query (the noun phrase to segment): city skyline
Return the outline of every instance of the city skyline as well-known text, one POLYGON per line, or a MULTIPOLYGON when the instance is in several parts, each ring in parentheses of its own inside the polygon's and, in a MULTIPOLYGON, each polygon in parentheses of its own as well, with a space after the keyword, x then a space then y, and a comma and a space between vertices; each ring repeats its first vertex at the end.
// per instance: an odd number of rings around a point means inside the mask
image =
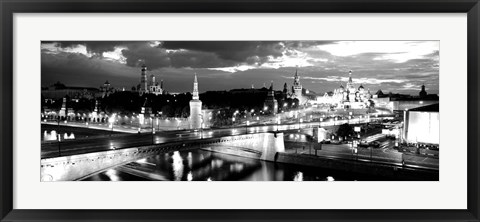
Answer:
POLYGON ((433 41, 268 41, 264 42, 244 41, 179 41, 138 41, 134 42, 106 41, 86 41, 82 42, 66 41, 45 42, 41 43, 42 59, 42 86, 48 86, 58 81, 70 86, 97 87, 107 80, 115 87, 128 89, 140 83, 140 71, 143 64, 148 66, 148 75, 154 74, 157 79, 165 82, 166 90, 172 92, 190 92, 194 73, 197 73, 200 84, 199 92, 238 88, 263 87, 273 81, 275 90, 281 90, 286 82, 290 88, 293 82, 293 76, 297 67, 301 83, 307 89, 320 93, 331 91, 346 83, 349 77, 348 72, 353 71, 352 77, 355 84, 362 85, 373 93, 380 89, 385 93, 389 92, 416 95, 423 83, 429 93, 438 94, 439 76, 439 41, 433 41))

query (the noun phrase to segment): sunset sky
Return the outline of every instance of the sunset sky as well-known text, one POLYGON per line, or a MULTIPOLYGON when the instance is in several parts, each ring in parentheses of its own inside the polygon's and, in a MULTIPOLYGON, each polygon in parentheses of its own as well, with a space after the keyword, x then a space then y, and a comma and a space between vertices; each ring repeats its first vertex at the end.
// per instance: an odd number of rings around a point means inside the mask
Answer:
POLYGON ((113 87, 129 89, 140 82, 140 66, 145 63, 149 70, 148 75, 154 74, 159 82, 163 78, 166 91, 179 92, 191 91, 194 73, 198 74, 199 88, 201 92, 212 90, 228 90, 234 88, 250 88, 253 84, 256 89, 273 81, 275 89, 280 90, 285 82, 291 87, 297 65, 303 87, 319 93, 331 91, 347 81, 348 71, 352 70, 354 83, 370 89, 373 93, 380 89, 385 93, 391 92, 418 95, 421 85, 425 84, 428 93, 438 93, 439 85, 439 41, 134 41, 44 41, 41 45, 41 68, 42 86, 48 86, 58 81, 70 86, 98 87, 108 80, 113 87))

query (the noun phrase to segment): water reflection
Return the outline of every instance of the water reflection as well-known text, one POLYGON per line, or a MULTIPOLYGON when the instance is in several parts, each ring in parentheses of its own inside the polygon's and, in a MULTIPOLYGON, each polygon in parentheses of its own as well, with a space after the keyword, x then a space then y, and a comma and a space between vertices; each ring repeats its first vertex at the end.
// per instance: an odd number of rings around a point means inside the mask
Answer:
POLYGON ((179 151, 175 151, 173 154, 172 159, 172 163, 174 178, 174 180, 181 180, 181 179, 183 175, 184 166, 183 163, 182 158, 180 155, 179 151))
POLYGON ((296 181, 303 181, 303 173, 299 171, 295 174, 295 175, 293 180, 296 181))
POLYGON ((377 178, 369 178, 338 171, 296 165, 275 163, 201 150, 194 150, 190 151, 166 153, 150 157, 123 165, 92 176, 84 180, 123 181, 153 180, 168 181, 332 181, 375 180, 380 180, 377 178))
POLYGON ((64 133, 63 138, 59 132, 58 134, 56 130, 52 130, 49 132, 46 130, 44 130, 43 137, 42 136, 42 141, 52 141, 60 139, 58 138, 65 140, 71 139, 75 139, 75 136, 73 132, 66 134, 68 133, 64 133))

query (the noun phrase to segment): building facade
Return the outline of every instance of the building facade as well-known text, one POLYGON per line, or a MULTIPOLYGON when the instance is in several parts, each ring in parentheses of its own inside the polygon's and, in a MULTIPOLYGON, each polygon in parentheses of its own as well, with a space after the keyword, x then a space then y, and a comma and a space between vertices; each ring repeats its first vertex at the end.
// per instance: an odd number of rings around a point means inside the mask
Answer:
POLYGON ((148 93, 155 94, 155 95, 159 95, 163 94, 163 80, 161 80, 160 84, 156 81, 156 77, 152 74, 150 77, 148 93))
POLYGON ((108 81, 108 80, 102 85, 104 86, 100 86, 101 97, 103 97, 101 98, 107 97, 111 94, 115 92, 115 90, 108 81))
POLYGON ((47 99, 54 99, 52 100, 60 99, 64 97, 68 97, 71 99, 79 99, 83 98, 88 99, 93 99, 101 95, 102 92, 99 91, 99 89, 90 87, 82 87, 66 86, 63 84, 59 82, 56 83, 48 87, 42 87, 41 93, 44 98, 47 99))
POLYGON ((420 107, 409 110, 405 110, 404 119, 403 133, 402 137, 404 142, 410 143, 433 144, 438 145, 439 143, 440 132, 439 121, 439 103, 429 105, 420 107))

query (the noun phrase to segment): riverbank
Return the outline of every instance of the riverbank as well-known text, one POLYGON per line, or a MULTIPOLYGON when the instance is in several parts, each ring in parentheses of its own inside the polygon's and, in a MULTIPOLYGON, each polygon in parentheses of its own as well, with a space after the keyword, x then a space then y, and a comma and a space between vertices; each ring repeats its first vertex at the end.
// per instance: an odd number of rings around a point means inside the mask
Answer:
MULTIPOLYGON (((303 166, 342 171, 348 173, 367 175, 385 178, 386 181, 390 180, 407 181, 439 181, 439 170, 424 169, 402 165, 401 163, 386 163, 356 159, 351 159, 337 158, 300 154, 279 152, 275 154, 275 159, 273 162, 303 166)), ((261 155, 251 150, 246 150, 236 149, 232 147, 216 146, 203 147, 202 150, 250 158, 257 159, 261 155)))
POLYGON ((439 181, 439 171, 434 170, 418 169, 411 167, 403 166, 400 164, 387 164, 376 162, 343 159, 337 158, 331 158, 290 153, 277 153, 275 161, 276 162, 323 168, 326 169, 333 169, 353 173, 365 174, 383 177, 393 180, 398 180, 405 181, 403 180, 420 181, 439 181))

